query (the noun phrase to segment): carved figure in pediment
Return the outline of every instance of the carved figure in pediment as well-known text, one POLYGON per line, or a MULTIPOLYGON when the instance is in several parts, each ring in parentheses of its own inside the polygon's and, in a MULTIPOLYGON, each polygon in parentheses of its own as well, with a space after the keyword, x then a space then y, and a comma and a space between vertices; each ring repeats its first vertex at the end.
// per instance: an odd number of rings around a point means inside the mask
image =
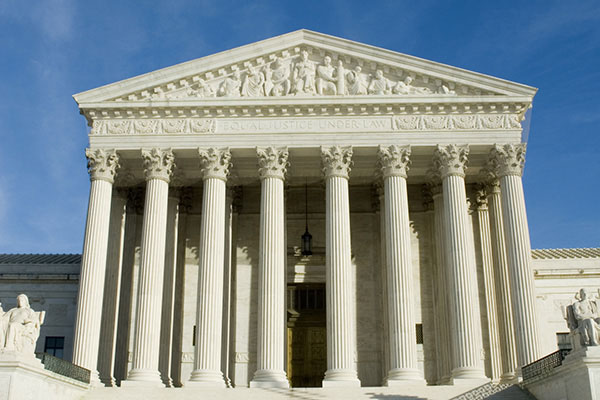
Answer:
POLYGON ((0 351, 13 351, 27 355, 33 355, 35 350, 36 343, 39 336, 40 328, 44 321, 45 316, 45 312, 36 312, 30 307, 28 297, 24 294, 20 294, 17 298, 17 307, 5 312, 0 305, 0 351))
POLYGON ((392 91, 395 94, 405 95, 412 94, 430 94, 433 92, 429 88, 425 87, 414 86, 413 84, 414 80, 414 76, 410 75, 407 75, 404 80, 398 82, 394 87, 392 91))
POLYGON ((450 83, 451 84, 445 84, 440 80, 436 80, 437 92, 439 94, 445 94, 452 95, 457 93, 453 90, 454 85, 450 83))
POLYGON ((266 76, 265 91, 268 96, 286 96, 290 91, 290 86, 289 71, 288 67, 284 65, 280 58, 277 58, 272 65, 273 69, 271 70, 267 64, 265 74, 266 76))
POLYGON ((251 97, 257 97, 265 95, 264 88, 265 78, 263 73, 257 68, 248 67, 248 72, 244 80, 241 92, 242 96, 251 97))
POLYGON ((347 90, 348 94, 353 95, 366 95, 368 92, 368 84, 365 78, 361 72, 362 70, 360 66, 356 66, 354 69, 346 73, 346 79, 348 82, 347 90))
POLYGON ((221 97, 240 97, 240 92, 241 82, 240 73, 237 69, 231 76, 225 78, 222 82, 218 90, 217 95, 221 97))
POLYGON ((403 81, 399 81, 394 87, 393 89, 393 93, 396 94, 406 95, 411 93, 412 88, 411 83, 412 85, 413 77, 409 75, 408 74, 403 81))
POLYGON ((308 59, 308 52, 305 50, 301 52, 301 60, 295 64, 292 78, 294 90, 294 93, 298 95, 307 94, 315 94, 315 75, 316 73, 314 63, 308 59))
MULTIPOLYGON (((335 68, 331 64, 331 58, 328 56, 326 56, 323 61, 323 65, 318 66, 317 71, 316 87, 318 95, 337 95, 338 77, 339 76, 335 76, 335 68)), ((340 63, 340 69, 341 67, 341 61, 340 63)))
POLYGON ((564 316, 571 331, 571 336, 573 343, 574 350, 582 346, 600 346, 600 316, 597 303, 585 289, 581 289, 574 297, 578 300, 571 305, 566 307, 564 316))
POLYGON ((208 97, 214 97, 215 93, 211 86, 204 81, 204 80, 200 78, 196 84, 196 89, 191 88, 187 90, 187 94, 191 96, 196 96, 201 98, 208 97))
POLYGON ((391 90, 391 85, 387 78, 384 77, 382 70, 377 70, 375 75, 372 79, 369 86, 368 90, 369 94, 379 95, 390 94, 391 90))

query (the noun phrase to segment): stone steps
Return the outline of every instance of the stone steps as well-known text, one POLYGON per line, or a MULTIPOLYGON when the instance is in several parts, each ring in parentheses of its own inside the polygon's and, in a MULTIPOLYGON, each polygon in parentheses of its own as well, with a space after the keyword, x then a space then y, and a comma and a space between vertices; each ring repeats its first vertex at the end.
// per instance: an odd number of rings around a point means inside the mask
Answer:
POLYGON ((447 400, 473 389, 475 385, 437 386, 428 386, 424 384, 408 384, 398 387, 372 387, 350 388, 305 388, 283 389, 236 388, 232 389, 214 389, 197 387, 175 388, 151 388, 145 387, 137 388, 133 387, 115 388, 94 388, 82 399, 87 400, 99 400, 103 399, 118 400, 166 400, 170 399, 185 400, 196 400, 200 398, 226 400, 284 400, 288 399, 303 400, 316 400, 337 399, 352 400, 357 399, 413 400, 447 400))

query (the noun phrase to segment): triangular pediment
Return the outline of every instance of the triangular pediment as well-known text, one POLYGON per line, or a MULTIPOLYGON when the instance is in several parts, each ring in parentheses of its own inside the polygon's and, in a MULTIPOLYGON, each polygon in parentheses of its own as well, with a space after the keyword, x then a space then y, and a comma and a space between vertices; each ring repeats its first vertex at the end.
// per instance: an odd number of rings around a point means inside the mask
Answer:
POLYGON ((307 30, 300 30, 180 64, 77 94, 73 97, 80 104, 144 102, 203 102, 219 100, 270 99, 285 97, 337 96, 342 97, 360 96, 373 97, 381 96, 411 99, 422 98, 466 98, 496 96, 530 98, 537 92, 535 88, 399 53, 307 30))

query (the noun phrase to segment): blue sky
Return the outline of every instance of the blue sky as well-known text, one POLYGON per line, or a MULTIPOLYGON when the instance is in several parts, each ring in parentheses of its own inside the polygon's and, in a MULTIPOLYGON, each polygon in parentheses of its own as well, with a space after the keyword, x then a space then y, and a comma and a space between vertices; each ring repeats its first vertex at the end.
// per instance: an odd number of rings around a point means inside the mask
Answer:
POLYGON ((84 152, 87 142, 85 122, 70 95, 85 90, 301 28, 322 32, 530 85, 540 88, 534 102, 524 183, 533 248, 572 247, 599 247, 600 219, 600 159, 599 152, 600 120, 600 4, 596 1, 531 1, 511 2, 471 1, 458 2, 404 1, 256 1, 252 2, 168 0, 164 1, 0 0, 0 252, 81 252, 89 186, 84 152))

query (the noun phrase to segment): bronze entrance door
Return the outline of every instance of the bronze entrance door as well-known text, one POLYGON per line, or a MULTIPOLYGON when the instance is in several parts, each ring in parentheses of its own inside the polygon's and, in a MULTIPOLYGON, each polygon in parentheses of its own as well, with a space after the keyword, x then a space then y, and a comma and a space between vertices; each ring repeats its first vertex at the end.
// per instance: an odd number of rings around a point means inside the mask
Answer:
POLYGON ((320 387, 327 367, 325 295, 325 284, 298 284, 288 286, 288 377, 292 387, 320 387))

